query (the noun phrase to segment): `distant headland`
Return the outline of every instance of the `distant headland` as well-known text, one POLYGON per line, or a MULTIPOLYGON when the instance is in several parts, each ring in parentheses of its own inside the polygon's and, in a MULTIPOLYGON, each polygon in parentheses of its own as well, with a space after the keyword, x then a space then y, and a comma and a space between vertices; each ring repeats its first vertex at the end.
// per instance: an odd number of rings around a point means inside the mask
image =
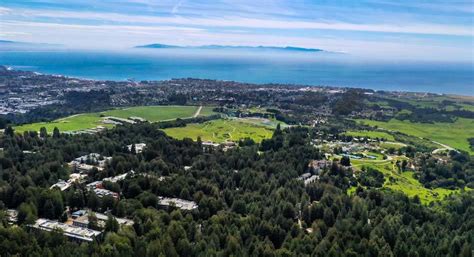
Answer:
POLYGON ((171 45, 156 43, 150 44, 145 45, 135 46, 135 48, 142 48, 165 49, 175 48, 184 49, 232 49, 255 50, 268 50, 287 51, 310 52, 322 52, 325 50, 314 48, 308 48, 288 46, 283 47, 271 46, 240 46, 218 45, 213 45, 191 46, 185 46, 171 45))

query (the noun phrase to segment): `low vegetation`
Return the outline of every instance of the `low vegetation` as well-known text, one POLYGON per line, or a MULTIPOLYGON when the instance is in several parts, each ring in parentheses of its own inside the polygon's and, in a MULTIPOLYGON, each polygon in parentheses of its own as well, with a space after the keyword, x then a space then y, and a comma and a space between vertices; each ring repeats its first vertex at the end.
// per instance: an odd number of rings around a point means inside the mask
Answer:
POLYGON ((229 141, 239 141, 240 139, 249 138, 256 142, 260 142, 266 138, 272 138, 273 130, 276 126, 272 127, 269 123, 258 122, 253 119, 221 119, 217 120, 213 120, 202 123, 189 124, 184 127, 168 128, 163 131, 170 136, 178 139, 189 138, 195 140, 199 137, 204 141, 210 141, 218 143, 229 141))
MULTIPOLYGON (((96 128, 98 126, 109 127, 113 127, 113 125, 102 122, 104 118, 109 116, 127 119, 131 117, 139 117, 151 122, 155 122, 168 120, 188 118, 193 117, 196 113, 199 107, 197 106, 139 106, 137 107, 133 107, 121 109, 117 109, 101 112, 78 114, 48 122, 41 122, 23 125, 15 127, 16 132, 33 131, 39 131, 41 127, 45 127, 50 133, 56 126, 60 131, 67 132, 96 128)), ((208 106, 202 108, 199 115, 209 115, 213 114, 212 107, 206 107, 208 106)))
MULTIPOLYGON (((396 166, 397 161, 401 161, 403 158, 399 158, 392 160, 385 160, 381 161, 377 160, 351 160, 351 163, 354 168, 361 171, 363 182, 367 181, 365 173, 367 170, 371 171, 375 170, 382 173, 384 178, 383 188, 402 192, 409 197, 418 197, 422 203, 427 204, 432 202, 441 200, 454 193, 459 193, 461 189, 454 189, 452 190, 440 187, 432 189, 427 188, 414 177, 415 173, 409 170, 404 171, 399 169, 397 165, 396 166)), ((350 192, 354 192, 355 186, 348 191, 350 192)), ((364 187, 368 184, 361 183, 364 187)), ((379 179, 379 176, 375 177, 379 179)))
POLYGON ((370 120, 357 120, 361 123, 382 128, 388 130, 399 131, 408 135, 425 138, 444 144, 457 149, 469 152, 470 154, 474 154, 474 151, 470 148, 468 140, 474 133, 474 120, 470 119, 458 118, 454 123, 416 123, 408 121, 404 121, 393 119, 387 122, 370 120))

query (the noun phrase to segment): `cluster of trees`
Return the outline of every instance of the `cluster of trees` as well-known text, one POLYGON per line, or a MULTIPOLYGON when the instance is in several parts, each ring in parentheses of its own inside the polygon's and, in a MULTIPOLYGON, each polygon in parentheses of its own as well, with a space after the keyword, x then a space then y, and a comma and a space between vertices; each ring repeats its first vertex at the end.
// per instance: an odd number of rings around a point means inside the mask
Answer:
POLYGON ((358 178, 360 184, 366 187, 374 187, 379 188, 383 186, 384 181, 384 177, 383 173, 376 169, 371 167, 363 167, 361 173, 358 178))
MULTIPOLYGON (((422 107, 414 105, 406 101, 390 98, 375 96, 370 98, 370 100, 375 102, 380 101, 385 102, 389 106, 398 111, 406 110, 403 112, 395 112, 393 116, 387 116, 382 113, 374 118, 380 120, 387 120, 391 118, 395 118, 401 120, 408 120, 412 122, 430 123, 439 122, 447 122, 452 123, 459 117, 473 119, 474 117, 474 112, 468 110, 464 110, 453 101, 445 100, 439 103, 437 107, 422 107), (448 105, 450 107, 454 107, 457 109, 451 110, 447 110, 448 105)), ((376 104, 370 107, 373 110, 377 111, 381 109, 379 105, 376 104)))
POLYGON ((440 110, 433 108, 420 108, 412 107, 409 112, 399 113, 396 117, 396 119, 403 120, 408 120, 412 122, 430 123, 439 122, 443 122, 450 123, 454 122, 455 116, 450 112, 440 110))
MULTIPOLYGON (((0 204, 2 208, 17 208, 20 226, 8 226, 5 213, 0 212, 0 252, 6 255, 35 256, 471 256, 474 213, 474 195, 470 192, 456 196, 435 208, 422 205, 417 199, 410 199, 400 193, 358 188, 352 197, 345 192, 354 183, 351 169, 335 162, 323 171, 319 180, 307 186, 296 178, 307 171, 310 160, 323 158, 323 153, 309 144, 312 131, 307 128, 276 129, 273 137, 259 145, 252 143, 224 152, 218 149, 203 148, 199 141, 171 139, 159 130, 159 124, 143 124, 122 126, 93 135, 78 135, 40 136, 36 133, 5 134, 0 141, 0 145, 4 150, 0 160, 0 204), (58 232, 47 233, 29 229, 25 225, 40 217, 63 220, 65 205, 74 210, 86 207, 99 211, 110 210, 115 216, 133 218, 134 226, 120 228, 113 222, 107 225, 103 237, 95 242, 79 244, 69 241, 58 232), (106 188, 120 193, 120 199, 99 198, 79 184, 64 192, 48 187, 59 179, 67 178, 71 170, 63 164, 90 151, 113 157, 102 172, 95 170, 89 175, 88 182, 134 170, 135 174, 117 183, 105 183, 106 188), (158 196, 178 197, 196 202, 200 207, 192 211, 159 208, 158 196), (139 142, 147 143, 147 147, 140 155, 130 151, 124 146, 139 142)), ((366 178, 367 184, 376 183, 381 179, 376 170, 366 178)))
POLYGON ((428 154, 426 155, 421 155, 418 159, 418 170, 417 174, 418 178, 426 187, 430 188, 443 187, 453 189, 466 186, 474 189, 474 159, 468 154, 454 151, 450 151, 448 157, 444 158, 434 157, 428 154))
POLYGON ((352 113, 352 112, 356 112, 360 111, 365 107, 365 103, 364 102, 366 98, 361 90, 355 89, 352 89, 348 90, 339 97, 335 102, 332 107, 332 112, 336 115, 348 115, 352 113))

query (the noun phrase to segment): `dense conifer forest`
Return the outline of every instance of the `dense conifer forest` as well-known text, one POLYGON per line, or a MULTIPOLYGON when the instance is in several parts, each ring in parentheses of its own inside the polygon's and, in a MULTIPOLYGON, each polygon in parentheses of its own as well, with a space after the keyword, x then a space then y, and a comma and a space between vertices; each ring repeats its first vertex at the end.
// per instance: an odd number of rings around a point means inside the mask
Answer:
MULTIPOLYGON (((409 198, 402 193, 380 188, 380 172, 370 170, 366 172, 354 194, 348 194, 347 189, 356 182, 351 168, 342 160, 322 169, 319 181, 306 185, 296 178, 307 171, 310 161, 324 159, 324 152, 310 145, 310 135, 315 132, 310 128, 297 127, 275 130, 273 137, 257 144, 248 139, 238 147, 227 151, 217 148, 204 147, 201 141, 171 139, 158 129, 158 124, 144 123, 117 127, 97 134, 67 135, 59 132, 38 134, 34 132, 15 134, 12 129, 7 129, 0 142, 3 149, 0 158, 0 208, 18 210, 18 225, 10 225, 5 211, 0 212, 0 251, 2 256, 472 256, 472 246, 474 242, 474 194, 470 191, 452 195, 448 199, 428 205, 422 204, 418 198, 409 198), (73 210, 86 208, 99 212, 109 211, 111 216, 133 220, 133 226, 119 226, 114 218, 108 221, 101 236, 89 244, 69 240, 58 231, 46 232, 34 229, 30 226, 38 217, 65 220, 65 206, 73 210), (135 171, 122 181, 105 183, 105 188, 121 194, 119 200, 108 196, 100 198, 77 182, 68 191, 48 188, 60 179, 67 179, 72 170, 64 164, 77 157, 92 152, 112 157, 102 172, 94 168, 87 178, 88 182, 135 171), (158 196, 175 197, 197 202, 198 208, 188 211, 177 208, 160 208, 158 196), (139 142, 148 145, 140 154, 130 150, 125 146, 139 142)), ((419 179, 427 185, 431 185, 441 177, 441 182, 450 175, 430 170, 419 179)), ((451 164, 462 170, 473 169, 469 155, 452 156, 461 164, 451 164)), ((430 159, 424 164, 431 168, 430 159)))

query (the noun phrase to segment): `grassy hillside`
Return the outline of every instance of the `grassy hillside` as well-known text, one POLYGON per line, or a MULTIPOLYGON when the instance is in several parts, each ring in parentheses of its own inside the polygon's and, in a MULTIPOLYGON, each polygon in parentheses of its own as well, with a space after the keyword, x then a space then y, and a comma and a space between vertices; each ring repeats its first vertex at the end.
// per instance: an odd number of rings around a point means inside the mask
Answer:
MULTIPOLYGON (((195 106, 140 106, 121 109, 117 109, 101 112, 75 115, 49 122, 42 122, 23 125, 15 127, 15 131, 19 132, 28 131, 37 131, 42 127, 46 127, 50 133, 55 127, 58 127, 60 131, 76 131, 94 128, 98 126, 111 127, 114 125, 101 123, 104 116, 111 116, 121 118, 138 117, 143 118, 151 122, 155 122, 180 118, 187 118, 191 117, 195 114, 199 107, 195 106)), ((212 114, 212 107, 203 107, 199 115, 208 115, 212 114)))
POLYGON ((231 141, 237 141, 240 139, 249 137, 253 139, 254 141, 259 142, 266 138, 270 138, 276 125, 272 128, 266 124, 263 123, 259 124, 254 120, 240 119, 221 119, 209 121, 201 124, 189 124, 185 127, 164 129, 165 133, 172 137, 180 139, 187 137, 196 140, 199 136, 204 141, 223 142, 228 140, 231 141))
POLYGON ((355 137, 369 137, 375 139, 375 138, 379 138, 379 139, 383 138, 390 141, 395 141, 394 137, 391 135, 385 132, 381 131, 349 131, 344 134, 349 135, 355 137))
MULTIPOLYGON (((414 178, 414 172, 412 171, 399 172, 396 166, 395 167, 396 160, 386 160, 382 161, 376 160, 351 160, 353 167, 360 170, 364 166, 374 168, 380 171, 384 174, 385 180, 383 187, 386 188, 402 192, 409 197, 419 196, 421 202, 427 204, 433 201, 441 200, 445 197, 453 193, 459 193, 461 189, 452 190, 441 188, 429 189, 424 187, 419 181, 414 178)), ((356 187, 352 187, 349 192, 353 192, 356 187)))
POLYGON ((415 123, 408 121, 402 121, 395 119, 393 119, 387 122, 368 120, 362 119, 357 121, 372 126, 377 126, 384 129, 399 131, 406 134, 418 137, 428 138, 429 139, 447 145, 451 147, 469 152, 470 154, 474 154, 474 152, 469 147, 468 138, 473 137, 474 135, 474 120, 472 119, 458 118, 454 123, 415 123))

